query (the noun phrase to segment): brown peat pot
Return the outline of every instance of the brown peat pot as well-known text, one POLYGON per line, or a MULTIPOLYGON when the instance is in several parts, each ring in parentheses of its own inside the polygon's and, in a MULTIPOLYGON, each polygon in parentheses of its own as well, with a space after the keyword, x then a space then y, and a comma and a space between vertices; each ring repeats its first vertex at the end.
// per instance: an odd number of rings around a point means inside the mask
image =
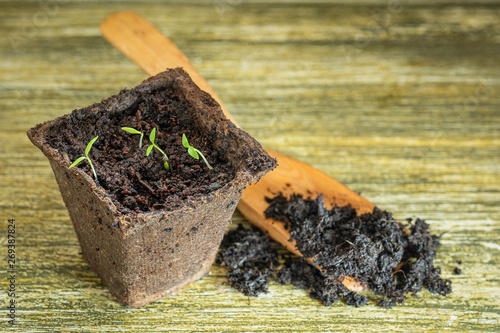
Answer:
POLYGON ((182 69, 171 69, 150 78, 131 90, 125 90, 98 103, 36 126, 28 131, 28 138, 48 157, 80 243, 84 258, 120 302, 130 307, 140 307, 164 296, 177 293, 181 288, 207 274, 213 262, 227 226, 245 187, 258 179, 276 166, 276 161, 268 155, 258 142, 225 118, 218 103, 207 93, 199 89, 182 69), (197 160, 190 156, 182 145, 181 136, 185 132, 191 145, 203 152, 213 169, 209 169, 202 159, 197 160), (87 161, 83 161, 74 168, 69 169, 70 164, 83 154, 88 142, 99 135, 89 154, 97 175, 96 181, 87 161), (168 155, 170 170, 164 168, 165 157, 155 148, 148 157, 145 150, 151 143, 148 138, 153 128, 157 128, 154 143, 168 155), (139 148, 139 136, 124 132, 121 127, 132 127, 144 133, 143 147, 139 148))

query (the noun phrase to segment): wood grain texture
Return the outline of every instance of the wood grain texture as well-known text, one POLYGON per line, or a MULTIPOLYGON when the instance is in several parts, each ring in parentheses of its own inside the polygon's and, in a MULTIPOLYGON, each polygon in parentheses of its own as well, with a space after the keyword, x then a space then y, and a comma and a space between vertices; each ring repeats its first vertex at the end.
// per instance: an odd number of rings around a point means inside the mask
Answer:
MULTIPOLYGON (((402 0, 400 8, 392 8, 384 1, 366 6, 352 5, 225 2, 219 1, 198 4, 68 2, 60 1, 48 9, 41 7, 45 2, 1 1, 0 6, 0 71, 2 79, 0 86, 0 205, 2 230, 6 230, 7 218, 16 218, 18 231, 19 286, 18 332, 84 332, 239 331, 243 332, 390 331, 498 331, 500 310, 500 207, 500 60, 500 6, 493 3, 482 5, 466 4, 412 5, 402 0), (214 265, 210 275, 184 289, 178 296, 162 300, 141 309, 127 309, 118 304, 85 263, 47 160, 28 140, 24 132, 33 125, 97 101, 145 79, 143 72, 100 37, 99 23, 114 10, 135 9, 171 38, 185 53, 218 94, 241 126, 265 146, 303 160, 348 185, 382 208, 393 211, 399 219, 416 215, 429 221, 435 234, 445 232, 436 260, 445 276, 452 279, 454 292, 446 298, 426 292, 387 312, 372 305, 357 309, 339 303, 327 308, 292 286, 271 285, 269 293, 250 300, 223 284, 225 270, 214 265), (459 265, 464 274, 456 276, 450 272, 459 265)), ((9 329, 6 322, 6 261, 1 266, 2 331, 9 329)), ((0 233, 1 245, 6 244, 6 231, 0 233)), ((237 213, 232 224, 245 221, 237 213)))

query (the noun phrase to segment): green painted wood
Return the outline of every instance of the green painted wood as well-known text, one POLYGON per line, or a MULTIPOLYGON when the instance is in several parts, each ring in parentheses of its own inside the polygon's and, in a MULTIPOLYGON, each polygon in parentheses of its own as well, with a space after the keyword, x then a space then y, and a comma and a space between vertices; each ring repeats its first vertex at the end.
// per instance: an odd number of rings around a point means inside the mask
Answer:
MULTIPOLYGON (((16 218, 18 267, 17 332, 150 332, 171 331, 238 332, 389 331, 499 331, 500 299, 500 166, 500 6, 494 2, 477 6, 474 2, 434 6, 426 0, 421 6, 402 0, 396 8, 388 1, 368 1, 369 5, 298 4, 224 1, 182 4, 128 2, 101 2, 51 1, 0 1, 0 10, 0 197, 2 258, 6 257, 7 218, 16 218), (132 8, 148 19, 179 46, 218 93, 240 125, 269 148, 306 161, 358 191, 380 207, 394 211, 399 219, 415 215, 430 221, 434 233, 444 233, 436 261, 443 269, 443 276, 452 279, 454 292, 448 298, 421 292, 419 299, 409 298, 405 304, 386 311, 373 305, 356 309, 339 302, 328 308, 309 298, 305 291, 272 283, 268 294, 249 300, 224 284, 225 269, 213 266, 210 275, 187 287, 177 297, 169 297, 140 309, 128 309, 117 303, 79 254, 79 246, 47 160, 28 140, 24 132, 30 127, 106 97, 124 87, 132 87, 146 76, 99 35, 98 24, 112 11, 132 8), (464 274, 457 276, 450 272, 459 265, 464 274)), ((0 280, 1 331, 12 330, 7 323, 7 261, 2 259, 0 280)), ((237 213, 233 218, 233 227, 244 219, 237 213)))

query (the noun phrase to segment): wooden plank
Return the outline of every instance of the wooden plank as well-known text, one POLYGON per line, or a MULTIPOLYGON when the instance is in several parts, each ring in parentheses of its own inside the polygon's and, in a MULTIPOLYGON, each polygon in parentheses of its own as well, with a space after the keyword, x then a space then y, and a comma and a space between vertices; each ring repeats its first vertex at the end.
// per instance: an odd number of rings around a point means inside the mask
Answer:
MULTIPOLYGON (((46 21, 35 21, 36 14, 44 11, 39 2, 4 2, 0 2, 0 57, 0 141, 0 208, 3 231, 9 218, 16 218, 19 238, 19 285, 18 332, 93 331, 209 331, 275 332, 424 330, 429 331, 498 331, 500 306, 499 180, 500 150, 500 80, 499 45, 500 11, 499 5, 439 5, 404 6, 400 12, 391 12, 383 0, 376 6, 299 5, 295 4, 216 2, 198 6, 190 4, 93 3, 61 2, 46 21), (358 191, 380 207, 394 211, 399 219, 414 215, 429 220, 435 233, 445 232, 436 260, 446 277, 453 279, 454 292, 446 298, 423 292, 419 299, 409 298, 405 305, 386 311, 372 305, 357 309, 338 303, 326 308, 295 287, 271 284, 270 293, 250 300, 223 284, 224 269, 214 265, 209 275, 179 294, 135 311, 118 305, 79 255, 79 246, 46 158, 30 144, 24 133, 30 126, 100 100, 126 86, 130 88, 145 78, 142 72, 100 37, 98 25, 105 16, 118 9, 134 9, 150 20, 178 45, 217 92, 242 127, 268 147, 306 161, 358 191), (464 270, 460 276, 450 274, 457 265, 464 270)), ((7 290, 4 260, 0 288, 7 290)), ((236 213, 232 222, 243 222, 242 216, 236 213)), ((7 304, 6 292, 2 292, 1 303, 7 304)), ((1 232, 0 244, 5 245, 5 232, 1 232)))

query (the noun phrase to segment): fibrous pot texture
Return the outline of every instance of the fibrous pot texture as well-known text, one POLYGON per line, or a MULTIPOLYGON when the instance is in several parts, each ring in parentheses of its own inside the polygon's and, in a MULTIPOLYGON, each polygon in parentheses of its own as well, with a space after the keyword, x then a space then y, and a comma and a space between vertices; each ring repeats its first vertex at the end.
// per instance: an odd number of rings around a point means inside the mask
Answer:
POLYGON ((182 287, 206 274, 210 269, 227 226, 245 187, 276 166, 276 161, 265 152, 258 142, 227 119, 216 101, 207 93, 199 89, 182 69, 170 69, 148 79, 133 89, 125 90, 100 102, 36 126, 28 131, 28 137, 48 158, 80 243, 84 258, 118 300, 127 306, 138 307, 179 291, 182 287), (214 168, 210 171, 201 158, 197 160, 188 155, 181 143, 181 133, 186 133, 190 144, 202 151, 214 168), (98 182, 94 178, 86 160, 70 170, 69 165, 84 153, 87 142, 99 135, 89 154, 96 170, 98 182), (170 170, 163 167, 164 157, 155 149, 147 158, 145 152, 150 143, 148 136, 154 127, 157 133, 155 142, 169 157, 170 170), (133 127, 144 133, 144 146, 138 147, 139 136, 122 131, 121 127, 133 127))

